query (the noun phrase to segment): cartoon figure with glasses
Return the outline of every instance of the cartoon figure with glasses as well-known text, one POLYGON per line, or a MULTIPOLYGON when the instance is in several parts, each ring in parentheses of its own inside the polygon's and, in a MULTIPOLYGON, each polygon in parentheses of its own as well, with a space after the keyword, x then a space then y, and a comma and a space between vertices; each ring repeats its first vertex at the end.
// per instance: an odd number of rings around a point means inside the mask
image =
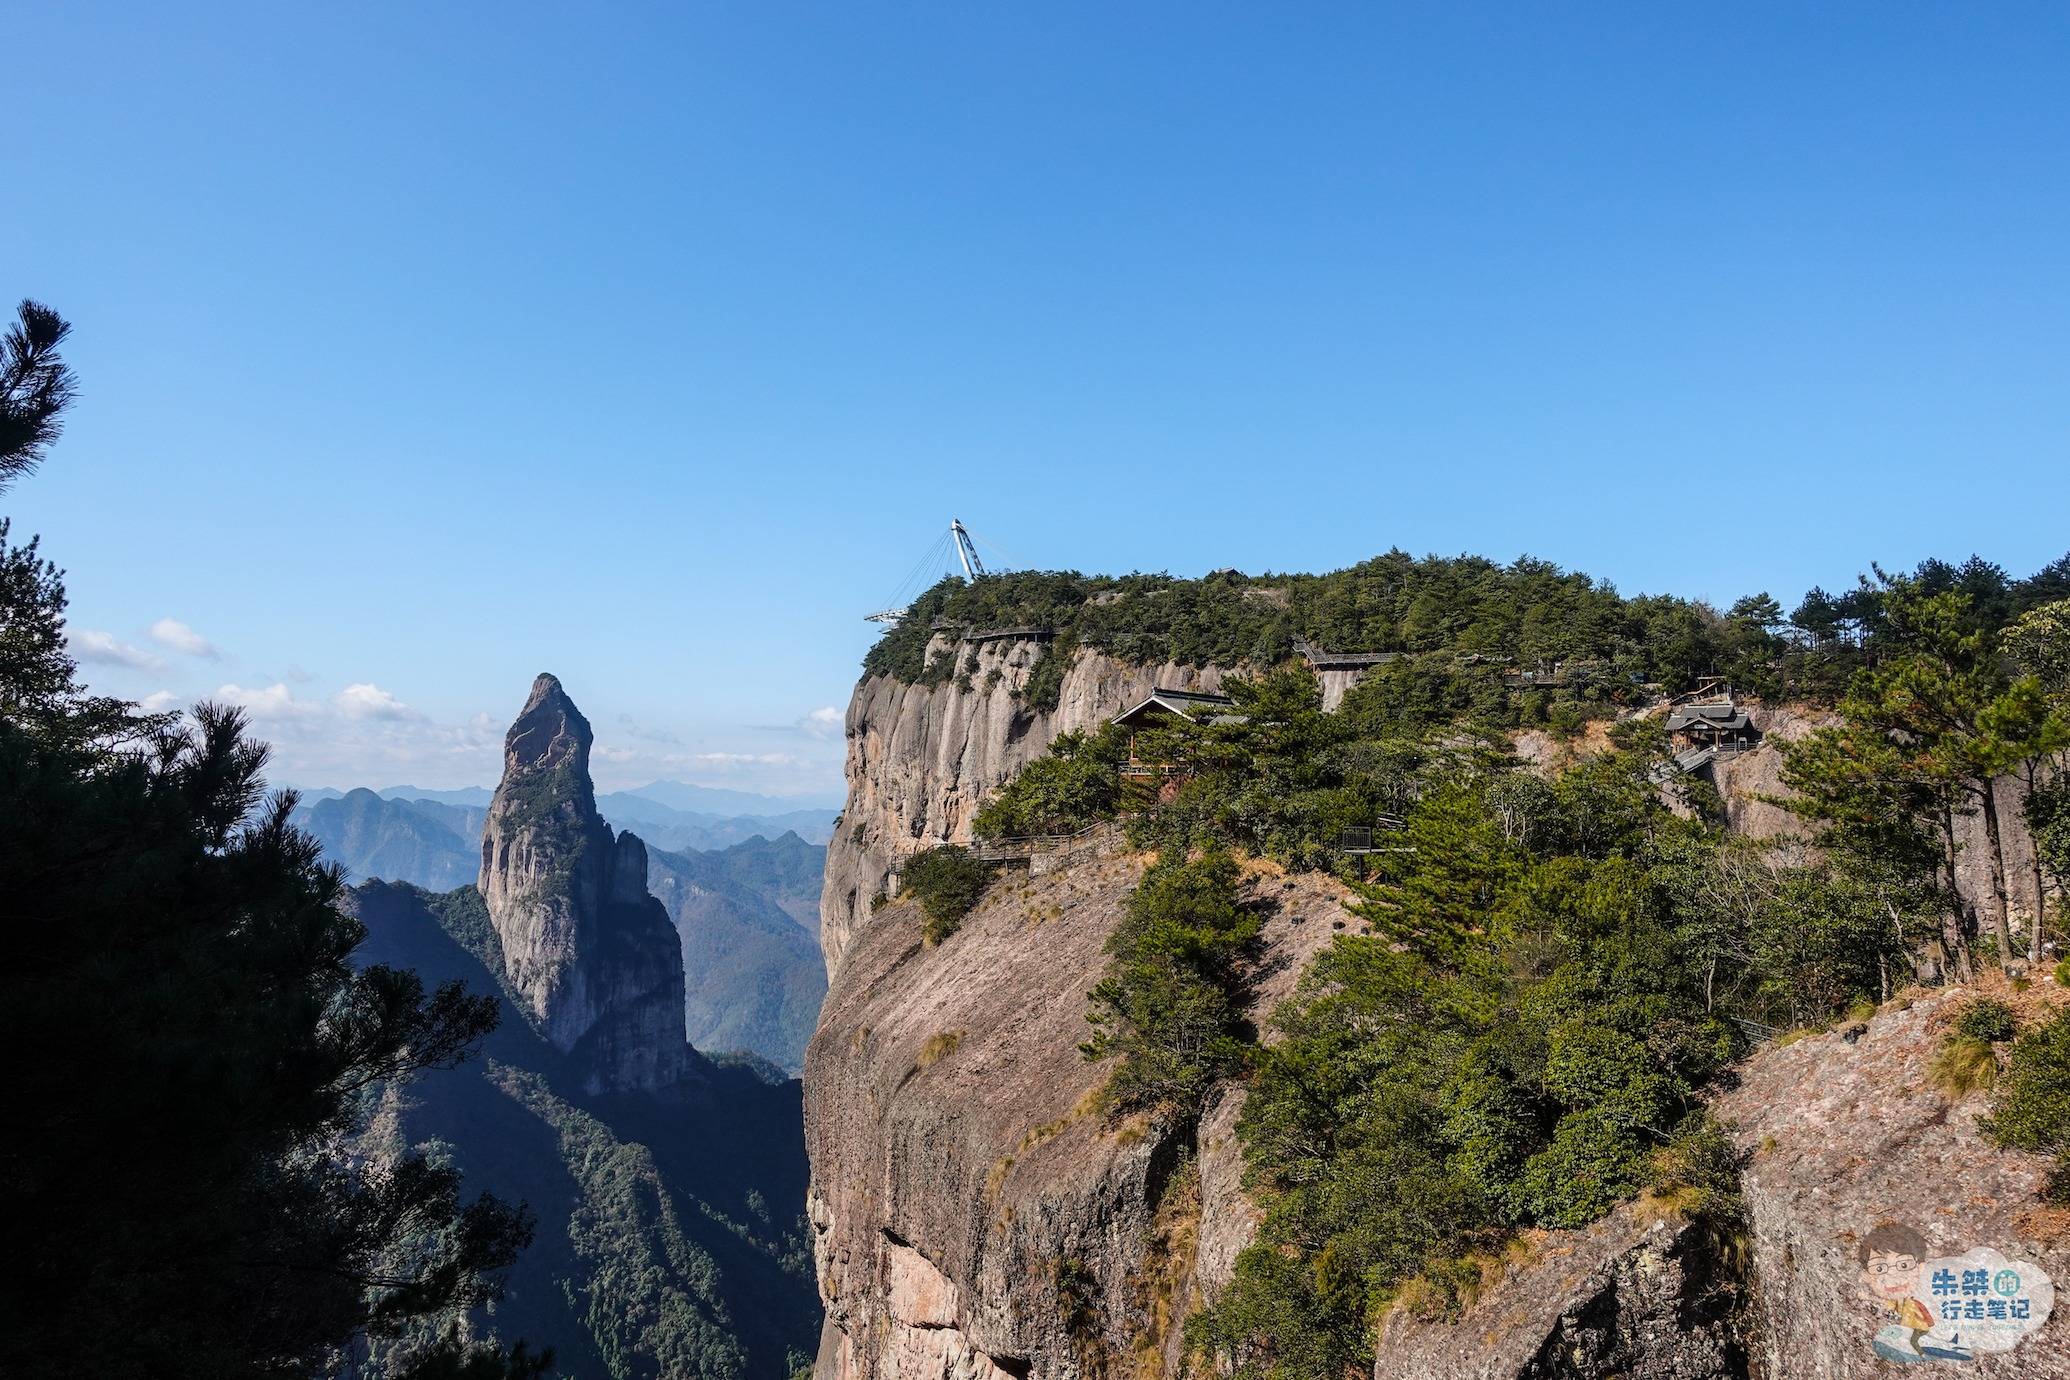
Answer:
POLYGON ((1930 1254, 1924 1236, 1914 1229, 1891 1221, 1878 1224, 1857 1246, 1863 1296, 1894 1315, 1894 1320, 1877 1331, 1872 1345, 1879 1356, 1901 1363, 1936 1361, 1971 1361, 1973 1353, 1953 1338, 1937 1335, 1937 1320, 1931 1304, 1919 1297, 1921 1264, 1930 1254))

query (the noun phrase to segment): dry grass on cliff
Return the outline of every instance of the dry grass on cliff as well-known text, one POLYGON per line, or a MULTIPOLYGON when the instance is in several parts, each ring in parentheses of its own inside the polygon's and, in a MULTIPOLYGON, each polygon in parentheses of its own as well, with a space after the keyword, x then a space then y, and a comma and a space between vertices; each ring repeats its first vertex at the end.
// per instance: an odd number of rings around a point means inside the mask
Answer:
POLYGON ((1095 1086, 1085 1092, 1067 1113, 1025 1132, 1013 1150, 997 1159, 988 1172, 984 1188, 984 1200, 989 1204, 996 1203, 1005 1181, 1020 1157, 1054 1140, 1075 1123, 1093 1116, 1104 1109, 1104 1086, 1095 1086))
POLYGON ((955 1052, 962 1042, 965 1033, 961 1030, 937 1032, 923 1043, 916 1056, 914 1068, 916 1072, 927 1069, 955 1052))
POLYGON ((1136 1380, 1157 1380, 1166 1373, 1165 1356, 1182 1326, 1187 1305, 1186 1288, 1196 1260, 1202 1205, 1198 1160, 1189 1160, 1167 1183, 1159 1199, 1148 1236, 1143 1264, 1129 1279, 1130 1302, 1144 1323, 1132 1341, 1136 1380))

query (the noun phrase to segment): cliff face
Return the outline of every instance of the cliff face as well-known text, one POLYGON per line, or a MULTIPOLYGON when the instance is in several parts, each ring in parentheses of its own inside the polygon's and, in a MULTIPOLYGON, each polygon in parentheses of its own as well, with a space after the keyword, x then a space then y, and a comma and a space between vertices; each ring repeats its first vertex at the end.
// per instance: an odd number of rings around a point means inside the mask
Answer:
MULTIPOLYGON (((860 931, 831 987, 806 1063, 806 1131, 814 1178, 808 1207, 827 1318, 818 1360, 818 1380, 923 1380, 1092 1376, 1124 1356, 1144 1374, 1175 1373, 1178 1325, 1204 1294, 1221 1286, 1255 1224, 1238 1190, 1240 1155, 1232 1131, 1241 1096, 1226 1093, 1205 1117, 1196 1164, 1138 1120, 1114 1125, 1092 1107, 1107 1070, 1081 1059, 1086 994, 1107 962, 1103 946, 1145 864, 1111 836, 1071 868, 1043 877, 1002 879, 945 943, 923 948, 914 906, 893 902, 860 931)), ((1345 917, 1342 891, 1327 880, 1259 875, 1246 885, 1269 918, 1255 1011, 1275 1005, 1345 917)))
MULTIPOLYGON (((1731 827, 1756 838, 1803 829, 1802 823, 1768 798, 1789 794, 1782 780, 1783 757, 1777 745, 1834 722, 1830 713, 1794 704, 1754 708, 1752 718, 1764 739, 1753 751, 1715 762, 1713 769, 1731 827)), ((2007 897, 2018 947, 2023 950, 2025 929, 2040 912, 2038 879, 2035 873, 2033 842, 2022 812, 2018 782, 2007 776, 1996 783, 1997 806, 2005 856, 2007 897)), ((1996 914, 1990 891, 1988 837, 1982 814, 1975 812, 1957 818, 1957 885, 1965 899, 1987 916, 1996 914)))
MULTIPOLYGON (((1858 1376, 1897 1370, 1870 1355, 1870 1339, 1891 1318, 1861 1296, 1860 1242, 1874 1228, 1889 1222, 1918 1232, 1931 1256, 1958 1256, 1978 1247, 2041 1266, 2061 1286, 2070 1276, 2070 1214, 2044 1208, 2038 1197, 2050 1167, 2046 1157, 1996 1148, 1976 1128, 1988 1100, 1983 1092, 1952 1099, 1935 1087, 1929 1068, 1966 993, 1943 990, 1910 1004, 1894 1003, 1868 1022, 1761 1051, 1743 1066, 1737 1084, 1714 1105, 1746 1160, 1741 1177, 1750 1224, 1751 1267, 1757 1304, 1750 1318, 1749 1341, 1758 1373, 1771 1376, 1858 1376)), ((2070 1379, 2070 1320, 2060 1316, 2010 1353, 1977 1356, 1966 1373, 2037 1380, 2070 1379)), ((2046 983, 2015 999, 2035 1021, 2070 1001, 2061 987, 2046 983)))
MULTIPOLYGON (((958 678, 934 688, 872 677, 859 685, 848 715, 848 808, 829 850, 821 923, 832 983, 806 1063, 807 1144, 814 1169, 809 1211, 826 1314, 816 1380, 972 1380, 1177 1374, 1179 1322, 1224 1285, 1258 1218, 1241 1188, 1237 1087, 1213 1100, 1192 1148, 1166 1142, 1144 1124, 1111 1125, 1091 1108, 1106 1071, 1079 1058, 1086 999, 1143 862, 1111 836, 1059 871, 998 881, 956 935, 929 949, 909 904, 870 905, 906 855, 965 838, 984 797, 1066 730, 1092 728, 1158 686, 1215 689, 1222 671, 1134 666, 1081 651, 1052 712, 1029 712, 1015 696, 1042 652, 1037 641, 1003 640, 963 645, 958 678)), ((1993 1148, 1974 1127, 1980 1103, 1949 1103, 1926 1077, 1955 994, 1882 1014, 1863 1029, 1759 1052, 1718 1105, 1747 1161, 1745 1239, 1722 1240, 1663 1201, 1639 1200, 1583 1231, 1527 1233, 1456 1323, 1392 1315, 1381 1333, 1374 1380, 1642 1376, 1657 1380, 1885 1374, 1871 1345, 1879 1318, 1861 1299, 1853 1253, 1861 1235, 1887 1219, 1918 1226, 1936 1251, 1988 1247, 2066 1276, 2065 1224, 2034 1210, 2043 1161, 1993 1148)), ((1273 903, 1254 1020, 1284 999, 1311 957, 1351 920, 1326 879, 1252 877, 1251 897, 1273 903)), ((1768 745, 1716 765, 1715 778, 1734 828, 1766 837, 1798 823, 1761 797, 1782 792, 1780 743, 1823 722, 1816 712, 1785 706, 1755 711, 1768 745)), ((2001 797, 2015 926, 2034 912, 2030 845, 2008 798, 2001 797)), ((1974 1363, 1979 1374, 2064 1376, 2059 1327, 2015 1353, 1974 1363)), ((1986 889, 1981 821, 1963 821, 1962 889, 1975 902, 1986 889)), ((1543 740, 1519 744, 1526 757, 1551 761, 1572 750, 1543 740)))
POLYGON ((688 1068, 682 959, 677 934, 663 907, 647 893, 647 849, 634 834, 614 835, 597 811, 588 766, 592 728, 553 676, 541 674, 506 737, 504 772, 484 824, 479 888, 502 946, 507 977, 548 1042, 581 1062, 590 1092, 653 1089, 677 1083, 688 1068))
MULTIPOLYGON (((831 977, 857 932, 869 922, 871 903, 903 857, 943 842, 967 841, 971 819, 985 798, 1062 732, 1095 727, 1159 688, 1213 690, 1225 672, 1176 664, 1141 666, 1082 649, 1065 675, 1054 711, 1030 710, 1017 695, 1042 652, 1041 641, 999 638, 960 646, 959 678, 934 688, 875 676, 859 684, 846 716, 848 802, 828 849, 821 905, 821 939, 831 977)), ((939 635, 927 650, 929 658, 958 644, 939 635)))

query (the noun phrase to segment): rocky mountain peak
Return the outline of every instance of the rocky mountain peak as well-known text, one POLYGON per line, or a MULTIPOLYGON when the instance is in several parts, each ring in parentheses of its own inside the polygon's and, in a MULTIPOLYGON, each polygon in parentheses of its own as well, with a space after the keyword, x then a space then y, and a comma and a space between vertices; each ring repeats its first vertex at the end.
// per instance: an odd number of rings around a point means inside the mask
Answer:
POLYGON ((588 785, 588 758, 595 737, 590 724, 571 700, 556 677, 546 672, 536 677, 524 706, 505 736, 505 782, 515 772, 548 770, 570 763, 588 785))
POLYGON ((682 959, 677 934, 663 906, 646 891, 646 846, 630 833, 617 837, 597 811, 588 765, 593 730, 553 675, 541 674, 505 738, 505 769, 484 823, 479 888, 503 948, 506 975, 523 998, 534 1023, 555 1047, 577 1056, 591 1091, 659 1088, 677 1082, 688 1068, 682 959))

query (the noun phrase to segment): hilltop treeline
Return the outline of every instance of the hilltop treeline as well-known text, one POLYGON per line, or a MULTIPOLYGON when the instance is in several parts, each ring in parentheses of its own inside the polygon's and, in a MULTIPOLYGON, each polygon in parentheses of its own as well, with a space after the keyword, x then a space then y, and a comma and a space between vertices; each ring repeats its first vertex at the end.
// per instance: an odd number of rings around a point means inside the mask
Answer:
MULTIPOLYGON (((2070 610, 2062 562, 2025 581, 1980 561, 1876 577, 1841 598, 1814 592, 1788 620, 1763 596, 1721 615, 1679 600, 1631 600, 1557 571, 1401 560, 1394 569, 1437 580, 1479 572, 1477 595, 1454 587, 1446 634, 1424 627, 1409 654, 1369 674, 1326 714, 1317 677, 1290 663, 1227 680, 1235 713, 1124 734, 1112 725, 1062 736, 985 802, 974 823, 979 836, 1058 833, 1124 815, 1131 841, 1158 854, 1109 943, 1111 964, 1089 996, 1087 1057, 1110 1062, 1108 1106, 1159 1120, 1184 1143, 1215 1086, 1237 1079, 1249 1089, 1238 1130, 1263 1223, 1222 1295, 1187 1323, 1196 1358, 1236 1380, 1330 1380, 1371 1365, 1374 1322, 1391 1306, 1452 1315, 1519 1229, 1582 1226, 1641 1190, 1721 1235, 1738 1231, 1734 1159, 1702 1108, 1715 1079, 1766 1028, 1816 1026, 1887 999, 1915 977, 2054 962, 2070 858, 2070 610), (1554 685, 1553 718, 1711 670, 1773 685, 1833 685, 1833 722, 1783 747, 1790 803, 1820 844, 1749 840, 1728 829, 1712 783, 1672 774, 1660 716, 1623 717, 1594 752, 1558 772, 1526 767, 1497 728, 1528 713, 1548 687, 1501 673, 1520 648, 1615 648, 1616 677, 1554 685), (1337 872, 1356 892, 1357 931, 1338 936, 1260 1033, 1250 1025, 1261 928, 1241 878, 1251 863, 1337 872), (2007 780, 2035 845, 2031 864, 2049 916, 2014 915, 1996 783, 2007 780), (1957 819, 1983 815, 1991 886, 1971 898, 1956 885, 1957 819), (1130 753, 1173 770, 1146 794, 1119 773, 1130 753), (1345 854, 1346 831, 1372 830, 1377 853, 1345 854), (1651 625, 1662 644, 1624 642, 1651 625)), ((2063 1157, 2053 1194, 2070 1202, 2064 1017, 2016 1035, 1992 1136, 2063 1157)), ((1391 558, 1314 582, 1343 603, 1341 626, 1399 639, 1426 616, 1362 614, 1358 586, 1391 558)), ((989 582, 948 590, 944 606, 990 597, 989 582)), ((1291 597, 1273 616, 1290 621, 1327 605, 1291 597)), ((1111 618, 1123 599, 1084 610, 1111 618)))
MULTIPOLYGON (((1226 570, 1196 580, 1141 574, 1115 577, 1041 571, 944 580, 923 593, 865 657, 866 673, 937 685, 967 672, 954 653, 927 654, 933 629, 1043 628, 1054 639, 1024 693, 1036 708, 1049 708, 1075 649, 1088 646, 1136 662, 1267 666, 1295 654, 1297 639, 1332 652, 1395 652, 1409 664, 1389 671, 1449 715, 1465 710, 1512 723, 1587 716, 1632 699, 1642 685, 1684 690, 1704 675, 1723 675, 1754 694, 1828 697, 1840 693, 1855 668, 1872 662, 1888 633, 1887 595, 1881 572, 1836 595, 1815 587, 1790 611, 1766 591, 1739 599, 1726 611, 1673 595, 1623 596, 1609 583, 1529 557, 1505 565, 1480 557, 1414 557, 1398 549, 1346 569, 1320 575, 1248 575, 1226 570), (1504 685, 1505 672, 1530 671, 1536 684, 1504 685)), ((2037 605, 2070 595, 2070 554, 2024 580, 1977 556, 1958 564, 1928 559, 1907 578, 1923 593, 1959 593, 1978 626, 1995 630, 2037 605)))

